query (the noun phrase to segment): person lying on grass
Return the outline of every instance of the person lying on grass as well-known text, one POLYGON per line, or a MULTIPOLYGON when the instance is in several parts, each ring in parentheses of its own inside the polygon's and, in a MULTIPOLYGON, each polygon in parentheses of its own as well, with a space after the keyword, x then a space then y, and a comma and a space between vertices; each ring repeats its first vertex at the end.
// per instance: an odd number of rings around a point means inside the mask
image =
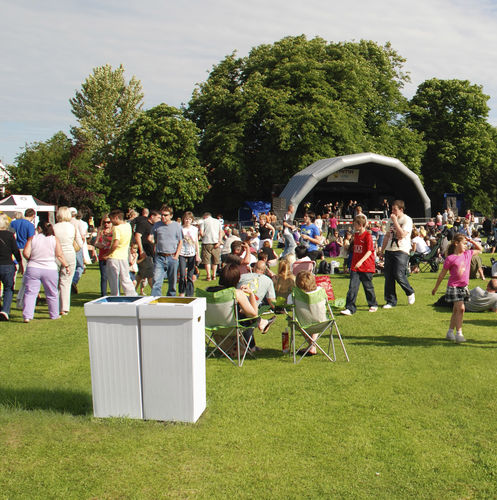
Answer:
POLYGON ((469 299, 469 291, 468 286, 471 260, 473 253, 477 253, 482 250, 481 244, 459 233, 454 236, 448 248, 448 255, 444 262, 443 268, 432 291, 433 296, 449 270, 450 274, 446 291, 446 298, 447 302, 453 303, 453 310, 448 331, 447 330, 446 339, 460 343, 467 341, 462 332, 463 317, 465 309, 464 303, 469 299), (466 249, 468 241, 472 245, 475 250, 466 249), (457 331, 454 336, 454 329, 457 331))
MULTIPOLYGON (((480 287, 476 287, 470 291, 468 300, 465 304, 465 310, 469 312, 483 312, 488 311, 497 312, 497 278, 493 278, 487 282, 486 290, 484 290, 480 287)), ((433 305, 437 306, 448 307, 452 305, 446 301, 445 296, 443 296, 433 305)))

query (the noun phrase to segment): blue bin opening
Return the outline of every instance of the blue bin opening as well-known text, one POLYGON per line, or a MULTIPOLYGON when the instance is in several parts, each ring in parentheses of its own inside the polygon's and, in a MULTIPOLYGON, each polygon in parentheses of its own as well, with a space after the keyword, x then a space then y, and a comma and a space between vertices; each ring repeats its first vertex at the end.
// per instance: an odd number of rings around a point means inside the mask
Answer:
POLYGON ((134 302, 143 298, 144 297, 138 296, 112 296, 108 297, 105 297, 99 300, 95 301, 95 303, 130 303, 134 302))

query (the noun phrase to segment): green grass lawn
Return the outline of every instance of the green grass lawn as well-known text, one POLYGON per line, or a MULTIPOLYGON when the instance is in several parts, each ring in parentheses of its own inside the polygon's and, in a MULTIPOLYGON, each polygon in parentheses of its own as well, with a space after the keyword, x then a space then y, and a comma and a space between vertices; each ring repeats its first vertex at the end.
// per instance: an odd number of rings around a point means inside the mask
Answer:
MULTIPOLYGON (((263 350, 256 360, 248 359, 240 369, 223 359, 207 360, 207 409, 195 425, 121 419, 95 419, 92 415, 90 366, 83 303, 98 297, 98 269, 90 266, 82 279, 69 316, 50 322, 45 305, 38 308, 33 322, 23 325, 20 312, 13 309, 11 322, 0 325, 0 498, 353 498, 423 498, 444 499, 497 498, 497 416, 497 316, 492 313, 466 313, 463 330, 468 342, 459 346, 444 340, 451 310, 435 310, 431 293, 437 275, 428 272, 409 277, 416 291, 416 305, 408 306, 404 294, 399 295, 399 305, 391 310, 368 313, 362 289, 359 293, 358 312, 353 317, 336 316, 351 359, 348 364, 338 349, 338 363, 328 363, 323 356, 307 358, 297 365, 281 353, 281 332, 286 324, 282 314, 266 336, 256 337, 263 350)), ((348 286, 348 276, 332 276, 336 296, 345 297, 348 286)), ((383 277, 373 279, 379 303, 383 304, 383 277)), ((472 280, 471 288, 483 282, 472 280)))

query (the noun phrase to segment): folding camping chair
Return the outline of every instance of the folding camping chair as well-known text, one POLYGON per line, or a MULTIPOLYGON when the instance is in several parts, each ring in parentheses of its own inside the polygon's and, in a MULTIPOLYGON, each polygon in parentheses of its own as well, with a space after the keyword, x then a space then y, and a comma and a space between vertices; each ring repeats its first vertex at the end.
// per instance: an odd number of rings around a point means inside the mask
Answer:
POLYGON ((345 355, 347 362, 349 358, 324 288, 318 287, 316 291, 309 293, 303 291, 296 287, 292 288, 292 309, 290 319, 291 327, 292 331, 291 336, 294 363, 299 363, 314 345, 330 362, 336 362, 336 355, 333 334, 333 330, 335 330, 345 355), (319 342, 327 331, 329 331, 329 342, 326 352, 319 342), (296 332, 303 334, 304 340, 297 348, 296 332), (332 356, 329 355, 330 347, 332 348, 332 356), (318 335, 313 341, 312 337, 313 335, 318 335), (297 352, 301 353, 297 361, 297 352), (305 345, 307 348, 303 349, 305 345))
POLYGON ((255 318, 239 319, 235 290, 235 288, 229 288, 213 292, 208 292, 199 288, 196 291, 196 296, 206 298, 207 305, 205 319, 206 353, 206 357, 208 358, 218 353, 228 358, 233 364, 237 364, 241 367, 248 353, 255 358, 249 347, 253 334, 247 339, 243 336, 243 331, 254 327, 247 323, 253 323, 255 318))
POLYGON ((439 254, 439 250, 441 246, 443 237, 439 237, 437 241, 430 251, 426 254, 415 254, 411 256, 410 261, 411 265, 418 265, 420 272, 437 272, 439 268, 440 259, 439 254))

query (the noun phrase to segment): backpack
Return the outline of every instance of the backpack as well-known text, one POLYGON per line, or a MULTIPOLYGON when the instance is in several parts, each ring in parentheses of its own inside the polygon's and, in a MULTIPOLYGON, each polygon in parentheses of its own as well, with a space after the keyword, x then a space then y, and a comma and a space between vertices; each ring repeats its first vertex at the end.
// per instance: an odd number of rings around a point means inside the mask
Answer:
POLYGON ((323 259, 320 263, 317 270, 317 274, 327 274, 325 275, 331 274, 332 270, 332 266, 331 263, 323 259))

